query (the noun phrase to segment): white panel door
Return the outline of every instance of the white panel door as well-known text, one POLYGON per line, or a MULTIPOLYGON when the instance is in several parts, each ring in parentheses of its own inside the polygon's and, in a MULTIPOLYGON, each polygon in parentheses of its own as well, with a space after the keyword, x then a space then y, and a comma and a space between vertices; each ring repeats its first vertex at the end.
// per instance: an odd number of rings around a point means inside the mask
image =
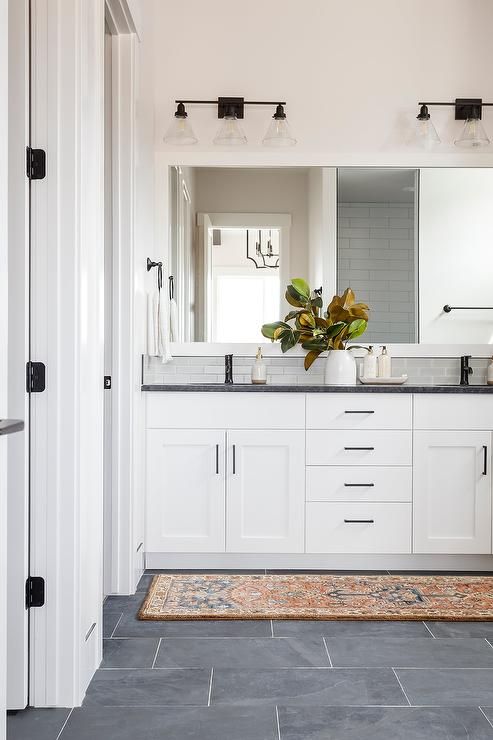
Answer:
POLYGON ((417 431, 414 436, 414 553, 476 554, 491 553, 491 436, 490 432, 450 431, 417 431))
POLYGON ((149 430, 147 434, 147 525, 146 548, 147 552, 225 552, 225 432, 214 430, 149 430))
POLYGON ((295 430, 285 431, 245 430, 228 432, 227 511, 227 524, 226 547, 228 552, 270 553, 276 552, 293 553, 304 551, 304 513, 305 485, 304 432, 295 430))

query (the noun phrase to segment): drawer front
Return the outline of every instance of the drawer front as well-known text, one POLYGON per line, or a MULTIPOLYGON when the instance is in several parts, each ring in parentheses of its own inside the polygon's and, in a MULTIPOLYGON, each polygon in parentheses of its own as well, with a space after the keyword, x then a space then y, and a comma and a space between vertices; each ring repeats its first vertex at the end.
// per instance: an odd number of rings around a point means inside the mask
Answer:
POLYGON ((251 392, 239 393, 213 391, 209 392, 148 392, 146 400, 147 429, 167 428, 188 429, 305 429, 305 394, 296 394, 251 392))
POLYGON ((493 430, 493 394, 472 395, 466 391, 462 394, 446 395, 415 395, 415 417, 414 428, 418 430, 493 430))
POLYGON ((366 502, 412 502, 412 467, 347 466, 313 466, 306 468, 306 501, 366 502))
POLYGON ((309 430, 306 434, 306 465, 378 466, 389 465, 406 466, 412 464, 412 431, 389 431, 379 430, 359 431, 353 430, 333 431, 309 430))
POLYGON ((412 396, 399 394, 353 393, 334 393, 332 394, 307 394, 306 417, 307 429, 412 429, 412 396))
POLYGON ((306 505, 306 551, 310 553, 411 553, 412 504, 406 503, 313 503, 306 505))

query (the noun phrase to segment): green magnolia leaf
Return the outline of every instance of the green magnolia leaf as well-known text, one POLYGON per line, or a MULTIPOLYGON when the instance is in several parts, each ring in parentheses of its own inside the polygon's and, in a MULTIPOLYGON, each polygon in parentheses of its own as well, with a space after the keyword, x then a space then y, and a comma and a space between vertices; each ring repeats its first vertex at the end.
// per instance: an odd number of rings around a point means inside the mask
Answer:
POLYGON ((326 350, 328 347, 328 343, 326 339, 310 339, 303 342, 301 348, 311 350, 316 350, 321 352, 326 350))
POLYGON ((326 334, 327 337, 331 338, 335 336, 341 332, 346 326, 347 325, 343 322, 337 322, 328 327, 326 334))
POLYGON ((357 337, 362 335, 365 331, 367 327, 367 321, 363 319, 356 319, 352 321, 348 328, 348 339, 351 340, 357 337))
POLYGON ((309 300, 311 292, 309 286, 306 281, 300 278, 294 278, 291 282, 293 286, 299 294, 309 300))
POLYGON ((307 303, 307 299, 302 296, 290 285, 288 285, 286 290, 285 297, 288 303, 293 306, 298 307, 302 307, 307 303))
POLYGON ((311 299, 311 304, 316 307, 319 308, 323 308, 323 300, 321 296, 315 296, 317 297, 311 299))
POLYGON ((279 321, 268 324, 264 324, 261 329, 262 335, 267 338, 274 339, 274 335, 277 329, 282 328, 290 328, 289 325, 282 321, 279 321))
POLYGON ((285 317, 284 321, 286 322, 295 318, 299 316, 298 315, 302 312, 296 311, 290 311, 285 317))
POLYGON ((281 341, 281 349, 283 353, 287 352, 287 351, 295 346, 297 342, 294 332, 290 331, 291 332, 285 332, 281 341))

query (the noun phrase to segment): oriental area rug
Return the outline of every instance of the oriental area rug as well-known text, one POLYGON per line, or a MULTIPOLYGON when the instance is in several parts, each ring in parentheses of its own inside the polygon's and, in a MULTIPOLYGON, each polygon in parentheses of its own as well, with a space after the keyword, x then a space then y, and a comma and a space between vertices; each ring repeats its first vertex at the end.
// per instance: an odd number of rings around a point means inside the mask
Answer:
POLYGON ((458 621, 493 620, 493 576, 450 576, 432 575, 426 576, 294 574, 259 575, 195 574, 155 575, 139 614, 140 620, 261 619, 332 620, 451 620, 458 621))

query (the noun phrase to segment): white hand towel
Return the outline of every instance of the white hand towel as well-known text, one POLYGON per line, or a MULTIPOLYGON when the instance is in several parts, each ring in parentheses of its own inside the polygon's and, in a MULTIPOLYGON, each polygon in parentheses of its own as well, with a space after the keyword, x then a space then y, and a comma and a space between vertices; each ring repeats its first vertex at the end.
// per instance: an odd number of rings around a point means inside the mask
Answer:
POLYGON ((171 340, 174 342, 178 342, 178 310, 176 301, 173 297, 170 300, 170 320, 171 340))
POLYGON ((169 362, 172 358, 169 343, 169 337, 170 325, 167 300, 162 291, 157 290, 147 295, 147 355, 161 358, 163 363, 169 362))

